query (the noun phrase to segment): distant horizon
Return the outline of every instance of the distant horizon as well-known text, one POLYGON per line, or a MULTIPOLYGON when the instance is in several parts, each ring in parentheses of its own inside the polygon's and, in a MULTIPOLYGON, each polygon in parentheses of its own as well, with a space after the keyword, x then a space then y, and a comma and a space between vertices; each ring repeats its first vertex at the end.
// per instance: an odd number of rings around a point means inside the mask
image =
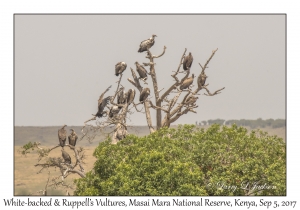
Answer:
MULTIPOLYGON (((188 123, 180 124, 182 123, 175 124, 171 124, 171 126, 174 126, 188 124, 192 124, 194 125, 196 121, 199 122, 205 121, 207 122, 209 120, 215 120, 219 119, 221 120, 225 120, 225 122, 229 120, 255 120, 260 119, 260 116, 259 118, 253 119, 242 118, 238 119, 234 118, 236 119, 225 119, 219 118, 204 120, 197 121, 197 120, 193 123, 188 123)), ((16 127, 60 127, 64 125, 62 125, 13 125, 16 127)), ((283 120, 287 120, 283 118, 267 118, 265 119, 261 118, 263 120, 273 119, 274 120, 278 120, 276 119, 283 120)), ((146 124, 144 125, 128 125, 129 127, 140 126, 149 126, 146 124)), ((85 126, 83 125, 67 125, 67 127, 78 126, 85 126)), ((156 126, 155 124, 154 126, 156 126)))

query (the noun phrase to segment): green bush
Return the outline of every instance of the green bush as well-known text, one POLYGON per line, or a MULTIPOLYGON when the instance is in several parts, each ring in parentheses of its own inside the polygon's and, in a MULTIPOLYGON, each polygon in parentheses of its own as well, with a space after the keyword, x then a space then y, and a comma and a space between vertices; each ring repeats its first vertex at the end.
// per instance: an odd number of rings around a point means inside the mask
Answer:
POLYGON ((123 140, 114 145, 110 144, 110 140, 100 143, 93 154, 97 159, 92 171, 88 172, 85 178, 80 178, 75 181, 77 188, 74 195, 102 195, 111 196, 116 195, 145 196, 150 195, 171 196, 185 195, 286 195, 286 164, 285 145, 282 139, 275 136, 269 136, 263 131, 253 131, 249 134, 245 128, 234 125, 230 127, 217 125, 213 125, 206 130, 202 129, 197 129, 192 125, 183 125, 176 129, 168 128, 163 128, 156 132, 144 137, 138 137, 134 135, 129 135, 123 140))

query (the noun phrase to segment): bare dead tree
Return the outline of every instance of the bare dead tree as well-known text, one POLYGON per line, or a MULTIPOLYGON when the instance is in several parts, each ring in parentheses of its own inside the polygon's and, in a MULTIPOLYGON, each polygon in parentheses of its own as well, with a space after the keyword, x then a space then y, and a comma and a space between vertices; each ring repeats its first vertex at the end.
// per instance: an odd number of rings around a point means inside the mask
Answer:
MULTIPOLYGON (((130 67, 132 78, 127 79, 138 91, 140 94, 144 88, 139 81, 143 81, 143 85, 149 85, 145 82, 148 73, 151 76, 154 93, 144 101, 137 103, 131 103, 134 105, 130 108, 127 103, 118 104, 115 99, 119 92, 125 90, 121 82, 123 74, 120 76, 114 96, 110 96, 110 106, 107 107, 106 116, 101 118, 101 121, 97 121, 98 125, 94 126, 87 124, 87 122, 98 119, 95 117, 86 121, 82 130, 83 136, 92 139, 88 133, 100 131, 104 133, 105 128, 113 126, 115 128, 105 135, 112 135, 112 143, 116 143, 126 137, 128 124, 126 122, 127 115, 132 113, 131 111, 133 106, 136 112, 144 113, 151 134, 162 127, 168 127, 182 116, 191 112, 196 114, 197 102, 200 98, 200 92, 202 89, 207 92, 201 95, 212 96, 219 94, 225 87, 217 90, 211 93, 208 88, 209 84, 205 84, 207 79, 206 72, 209 63, 217 51, 218 49, 212 51, 212 53, 206 62, 203 67, 199 62, 200 68, 198 71, 196 82, 194 80, 194 72, 190 78, 191 62, 184 72, 180 70, 186 57, 187 59, 186 53, 187 49, 185 49, 180 59, 178 67, 171 76, 175 81, 170 87, 159 87, 155 66, 156 66, 155 60, 162 57, 166 51, 166 46, 164 46, 161 54, 155 55, 150 51, 150 47, 145 49, 147 62, 136 62, 131 65, 136 65, 137 71, 139 74, 139 78, 135 71, 130 67), (114 106, 121 107, 121 111, 111 118, 108 114, 108 110, 113 110, 114 106), (156 129, 153 127, 150 110, 156 111, 156 129), (147 73, 145 68, 138 63, 143 63, 143 65, 149 67, 150 71, 147 73), (153 103, 150 98, 155 98, 153 103), (196 85, 192 85, 193 81, 196 85), (138 107, 142 104, 142 108, 138 107), (180 75, 184 75, 181 78, 180 75)), ((189 55, 191 58, 191 53, 189 55)))

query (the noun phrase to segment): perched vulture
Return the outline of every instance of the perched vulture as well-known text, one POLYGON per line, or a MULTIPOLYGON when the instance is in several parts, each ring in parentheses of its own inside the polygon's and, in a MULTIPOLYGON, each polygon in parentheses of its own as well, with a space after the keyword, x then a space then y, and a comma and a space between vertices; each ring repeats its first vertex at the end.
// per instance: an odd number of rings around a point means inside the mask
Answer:
POLYGON ((182 85, 180 86, 180 90, 182 90, 188 88, 189 88, 189 86, 193 83, 194 75, 193 73, 192 76, 193 77, 190 77, 184 80, 182 85))
POLYGON ((62 150, 62 156, 64 160, 65 163, 71 164, 71 157, 70 156, 66 151, 62 150))
POLYGON ((61 129, 58 130, 58 133, 59 143, 61 147, 64 147, 65 145, 67 134, 67 130, 66 132, 65 127, 68 125, 64 125, 61 129))
POLYGON ((201 73, 199 78, 198 79, 199 82, 201 86, 204 86, 206 81, 206 79, 207 77, 205 73, 201 73))
POLYGON ((128 133, 126 129, 124 128, 120 128, 117 130, 116 137, 119 141, 125 138, 128 133))
MULTIPOLYGON (((117 96, 117 103, 120 104, 125 104, 126 102, 126 93, 123 87, 120 89, 120 91, 117 96)), ((122 108, 122 106, 119 106, 119 108, 122 108)))
POLYGON ((105 98, 104 99, 104 95, 111 87, 111 86, 107 88, 101 95, 98 100, 98 113, 97 111, 96 116, 100 118, 101 117, 102 117, 104 113, 103 114, 104 109, 109 102, 110 98, 110 96, 109 96, 105 98))
POLYGON ((137 62, 135 62, 136 66, 136 70, 138 73, 141 79, 146 80, 147 80, 147 72, 145 68, 137 62))
POLYGON ((193 60, 193 57, 190 51, 189 54, 189 55, 184 58, 183 65, 183 69, 186 70, 190 70, 193 60))
POLYGON ((121 109, 122 108, 120 108, 117 106, 112 106, 109 113, 109 117, 112 118, 116 115, 118 114, 121 109))
POLYGON ((189 97, 186 102, 187 105, 192 105, 197 101, 198 97, 197 97, 191 96, 193 97, 189 97))
POLYGON ((153 46, 155 42, 154 38, 157 37, 157 36, 153 34, 152 37, 151 37, 148 39, 141 42, 140 45, 138 52, 143 52, 148 50, 153 46))
POLYGON ((123 73, 123 70, 124 72, 127 67, 127 64, 124 62, 118 62, 115 66, 115 75, 118 76, 123 73))
POLYGON ((133 89, 129 89, 127 92, 127 100, 128 106, 134 101, 135 95, 135 90, 133 89))
POLYGON ((73 129, 69 129, 71 130, 71 133, 68 137, 69 145, 75 146, 77 141, 78 137, 74 130, 73 129))
POLYGON ((140 100, 139 98, 140 102, 144 102, 150 94, 150 89, 148 88, 144 88, 141 93, 140 96, 140 100))

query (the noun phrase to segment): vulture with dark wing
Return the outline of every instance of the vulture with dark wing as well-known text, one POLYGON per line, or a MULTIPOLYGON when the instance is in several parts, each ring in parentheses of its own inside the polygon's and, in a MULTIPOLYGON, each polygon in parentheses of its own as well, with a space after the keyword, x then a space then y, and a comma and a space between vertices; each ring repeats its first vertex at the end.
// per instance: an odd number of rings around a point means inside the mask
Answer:
POLYGON ((148 50, 154 45, 155 41, 156 40, 154 40, 156 36, 157 38, 157 36, 153 34, 152 37, 151 37, 148 39, 141 42, 140 45, 138 52, 143 52, 148 50))
POLYGON ((193 57, 190 51, 189 54, 189 55, 184 58, 183 65, 183 69, 186 70, 190 70, 193 60, 193 57))
POLYGON ((63 147, 65 146, 65 144, 67 136, 67 130, 66 132, 65 127, 68 125, 64 125, 61 129, 58 130, 58 134, 59 142, 60 146, 63 147))
POLYGON ((127 92, 127 100, 128 106, 134 101, 135 95, 135 90, 133 89, 129 89, 127 92))
POLYGON ((198 83, 202 86, 204 86, 206 81, 207 76, 206 75, 205 73, 201 73, 199 78, 198 79, 198 83))
POLYGON ((184 80, 181 86, 180 85, 180 90, 182 90, 188 88, 189 88, 189 86, 193 83, 194 75, 193 73, 192 76, 193 77, 190 77, 184 80))
POLYGON ((120 108, 117 106, 112 106, 109 113, 109 117, 112 118, 116 115, 118 114, 121 109, 122 108, 120 108))
POLYGON ((123 70, 124 72, 127 67, 127 64, 124 62, 118 62, 115 66, 115 75, 118 76, 123 73, 123 70))
POLYGON ((141 79, 146 80, 147 80, 147 72, 145 68, 136 61, 135 63, 136 65, 136 70, 138 73, 141 79))
POLYGON ((62 150, 62 156, 64 160, 65 163, 70 164, 71 164, 71 157, 70 156, 66 151, 62 150))
POLYGON ((101 117, 102 117, 104 113, 104 109, 109 102, 110 100, 110 96, 109 96, 105 98, 104 99, 104 95, 111 87, 111 86, 107 88, 101 95, 98 100, 98 113, 97 111, 96 116, 100 118, 101 117))
POLYGON ((148 88, 144 88, 141 93, 140 96, 139 102, 140 100, 140 102, 144 102, 150 94, 150 89, 148 88))
MULTIPOLYGON (((125 104, 126 102, 126 93, 123 87, 121 88, 120 89, 120 90, 117 96, 117 103, 120 104, 125 104)), ((122 106, 119 106, 119 108, 122 108, 122 106)))
POLYGON ((74 130, 73 129, 69 129, 71 130, 71 133, 68 137, 69 145, 75 146, 77 141, 78 137, 74 130))

